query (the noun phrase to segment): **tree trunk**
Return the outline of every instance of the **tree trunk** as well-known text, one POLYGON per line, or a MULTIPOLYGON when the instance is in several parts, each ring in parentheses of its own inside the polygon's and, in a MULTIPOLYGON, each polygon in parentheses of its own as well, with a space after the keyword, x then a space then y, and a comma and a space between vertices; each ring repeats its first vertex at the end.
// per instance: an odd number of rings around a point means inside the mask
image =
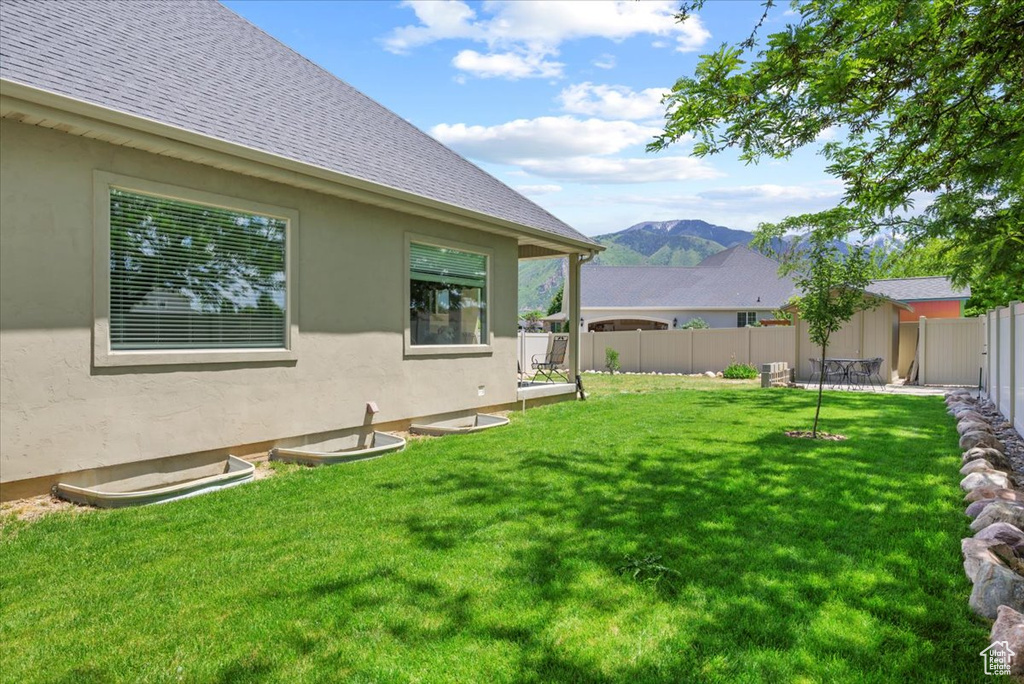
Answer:
POLYGON ((827 343, 822 345, 821 364, 819 376, 819 384, 816 410, 814 422, 812 430, 812 439, 816 439, 823 392, 824 376, 826 371, 825 356, 827 343))

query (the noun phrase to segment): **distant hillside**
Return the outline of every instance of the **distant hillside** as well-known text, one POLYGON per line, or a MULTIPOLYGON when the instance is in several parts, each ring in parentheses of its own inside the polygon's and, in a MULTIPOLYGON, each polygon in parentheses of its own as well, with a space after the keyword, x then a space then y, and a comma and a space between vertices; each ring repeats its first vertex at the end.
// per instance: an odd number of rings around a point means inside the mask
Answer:
MULTIPOLYGON (((754 238, 751 232, 726 228, 698 220, 676 220, 661 222, 642 222, 620 231, 595 237, 607 249, 594 260, 595 264, 614 265, 653 265, 694 266, 708 256, 738 244, 746 245, 754 238)), ((523 261, 519 268, 519 310, 546 309, 552 298, 564 281, 566 268, 564 260, 523 261)))
MULTIPOLYGON (((694 266, 711 255, 736 245, 748 245, 755 235, 751 232, 718 226, 700 220, 673 220, 664 222, 644 221, 617 232, 594 237, 607 248, 594 260, 595 264, 617 266, 640 265, 694 266)), ((566 274, 565 260, 521 261, 519 268, 519 286, 518 297, 520 311, 539 309, 546 310, 553 296, 562 285, 566 274)), ((880 234, 872 240, 868 246, 896 250, 902 249, 903 241, 888 234, 880 234)), ((781 240, 773 241, 772 248, 781 251, 787 244, 781 240)), ((847 245, 842 242, 836 242, 841 252, 846 253, 847 245)))

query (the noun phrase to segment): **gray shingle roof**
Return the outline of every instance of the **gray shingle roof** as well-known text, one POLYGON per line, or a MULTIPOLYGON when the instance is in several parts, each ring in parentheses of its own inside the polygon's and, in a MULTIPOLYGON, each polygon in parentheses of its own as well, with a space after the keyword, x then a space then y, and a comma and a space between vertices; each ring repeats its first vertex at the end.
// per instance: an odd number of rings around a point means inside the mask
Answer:
POLYGON ((778 263, 743 246, 736 246, 708 257, 695 267, 639 266, 585 266, 581 271, 582 307, 664 307, 775 308, 783 306, 797 291, 792 279, 778 275, 778 263))
POLYGON ((219 4, 211 1, 139 0, 127 2, 4 0, 0 9, 0 77, 296 160, 575 240, 592 242, 568 225, 396 115, 219 4))
POLYGON ((970 288, 954 288, 948 277, 942 276, 922 277, 898 279, 882 279, 873 281, 868 290, 901 302, 914 301, 960 299, 968 299, 971 294, 970 288))

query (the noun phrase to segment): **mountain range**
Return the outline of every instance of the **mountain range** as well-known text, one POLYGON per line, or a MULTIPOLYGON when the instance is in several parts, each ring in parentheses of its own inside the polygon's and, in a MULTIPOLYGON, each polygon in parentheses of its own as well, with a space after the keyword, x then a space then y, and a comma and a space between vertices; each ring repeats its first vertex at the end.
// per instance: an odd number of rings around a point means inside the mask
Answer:
MULTIPOLYGON (((595 258, 593 263, 607 265, 651 265, 694 266, 708 256, 736 245, 748 245, 753 238, 752 232, 717 226, 701 220, 684 219, 660 222, 646 221, 630 226, 624 230, 594 237, 607 249, 595 258)), ((564 259, 521 261, 519 268, 519 311, 546 309, 553 296, 564 282, 566 266, 564 259)))

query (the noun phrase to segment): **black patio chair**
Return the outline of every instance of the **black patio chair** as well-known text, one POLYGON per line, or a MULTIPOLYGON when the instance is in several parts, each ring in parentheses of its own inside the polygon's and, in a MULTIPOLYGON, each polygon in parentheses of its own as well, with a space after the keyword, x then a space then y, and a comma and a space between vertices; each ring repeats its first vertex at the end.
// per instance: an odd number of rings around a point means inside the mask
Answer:
POLYGON ((859 360, 855 362, 850 370, 851 381, 863 383, 874 389, 875 386, 884 391, 884 384, 880 375, 880 370, 883 359, 880 357, 874 357, 876 358, 859 360))
POLYGON ((809 359, 811 366, 811 373, 810 378, 813 383, 816 378, 820 380, 822 371, 821 359, 817 358, 811 358, 809 359))
POLYGON ((548 351, 544 354, 533 355, 531 364, 532 369, 536 371, 535 380, 539 377, 543 377, 549 382, 558 382, 555 377, 560 378, 562 382, 569 382, 567 370, 564 368, 569 339, 567 335, 554 335, 552 339, 548 351))
POLYGON ((849 381, 849 376, 848 367, 843 362, 833 359, 825 359, 824 362, 825 381, 833 388, 841 386, 845 381, 849 381))

